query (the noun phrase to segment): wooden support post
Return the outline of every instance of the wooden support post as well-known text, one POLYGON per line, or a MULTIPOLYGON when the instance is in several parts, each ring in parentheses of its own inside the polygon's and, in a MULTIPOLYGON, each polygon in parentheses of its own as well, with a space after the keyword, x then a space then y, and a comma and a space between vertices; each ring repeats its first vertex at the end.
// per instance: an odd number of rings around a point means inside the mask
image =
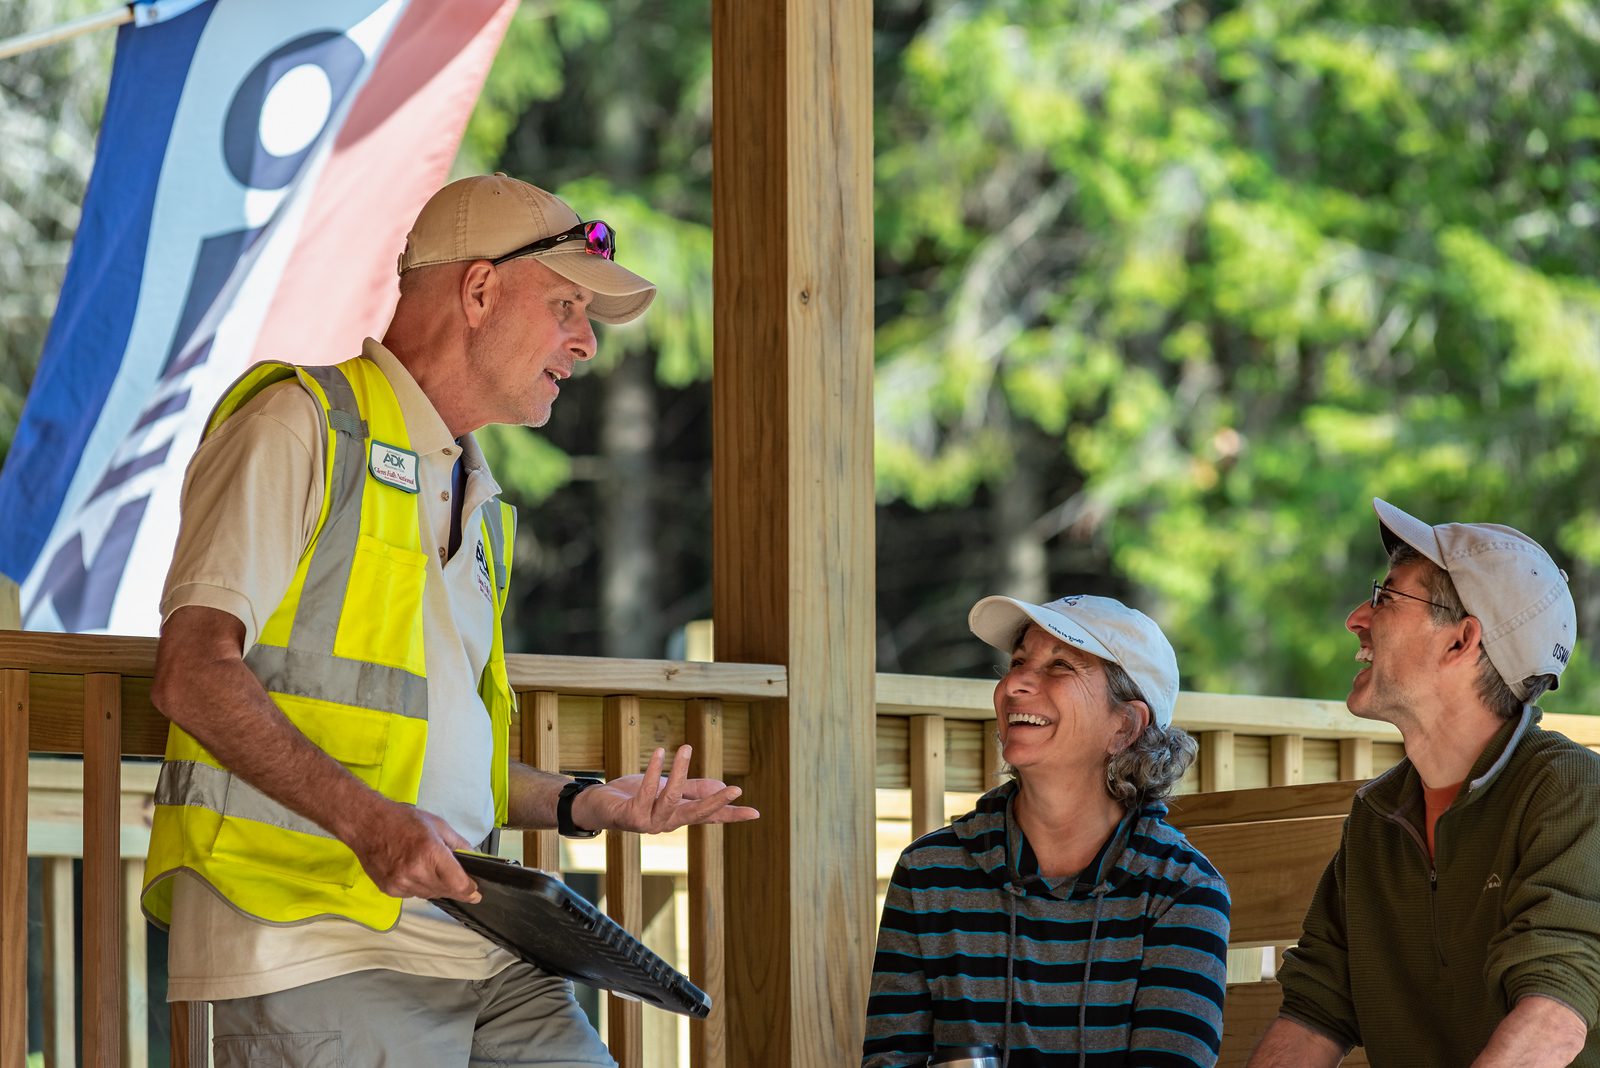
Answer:
MULTIPOLYGON (((533 768, 554 773, 560 773, 559 701, 557 693, 546 691, 520 694, 523 761, 533 768)), ((554 829, 523 832, 523 853, 524 863, 559 876, 560 860, 559 835, 554 829)))
POLYGON ((82 912, 83 922, 82 1048, 84 1063, 112 1067, 121 1064, 123 1026, 122 983, 122 934, 120 836, 121 765, 120 760, 121 707, 120 675, 93 673, 85 675, 84 722, 84 845, 82 912))
POLYGON ((1201 791, 1209 793, 1234 789, 1234 735, 1232 731, 1206 731, 1199 734, 1201 791))
POLYGON ((945 721, 942 715, 918 715, 910 717, 910 762, 912 835, 916 838, 944 826, 945 760, 945 721))
POLYGON ((1304 739, 1302 735, 1273 735, 1270 740, 1269 761, 1269 786, 1297 785, 1304 780, 1304 761, 1303 757, 1304 739))
POLYGON ((1373 772, 1372 738, 1345 738, 1338 742, 1338 776, 1341 781, 1360 779, 1371 779, 1373 772))
POLYGON ((830 1068, 859 1061, 874 932, 874 508, 872 454, 872 0, 713 0, 713 228, 715 372, 713 376, 713 595, 717 661, 785 664, 788 699, 751 707, 747 799, 763 813, 760 824, 728 828, 729 1064, 767 1068, 830 1068))
POLYGON ((29 702, 29 675, 25 670, 0 671, 0 1065, 23 1065, 26 1056, 27 1022, 27 825, 29 702))
MULTIPOLYGON (((637 834, 609 831, 605 833, 606 853, 606 897, 608 914, 629 933, 639 937, 643 932, 642 880, 640 842, 637 834)), ((611 779, 638 773, 641 730, 638 697, 630 695, 607 697, 603 703, 605 774, 611 779)), ((621 1068, 644 1068, 641 1003, 607 994, 609 1049, 621 1068)))
POLYGON ((43 1000, 44 1014, 44 1049, 46 1064, 69 1066, 77 1064, 75 1011, 76 971, 74 962, 76 921, 74 896, 73 859, 69 857, 48 857, 43 860, 42 903, 44 966, 43 1000))
MULTIPOLYGON (((688 828, 689 914, 689 954, 691 978, 712 998, 713 1009, 707 1019, 690 1023, 691 1065, 695 1068, 726 1068, 726 1051, 728 1008, 725 997, 725 870, 723 850, 724 832, 720 825, 699 825, 688 828)), ((691 776, 723 779, 722 701, 718 700, 691 700, 686 703, 686 734, 693 751, 691 776)))
POLYGON ((768 1066, 834 1066, 859 1060, 873 929, 874 616, 872 446, 871 0, 713 0, 714 186, 714 609, 718 660, 786 664, 790 695, 751 711, 749 797, 765 813, 759 830, 738 828, 739 846, 728 850, 730 967, 730 1063, 768 1066))

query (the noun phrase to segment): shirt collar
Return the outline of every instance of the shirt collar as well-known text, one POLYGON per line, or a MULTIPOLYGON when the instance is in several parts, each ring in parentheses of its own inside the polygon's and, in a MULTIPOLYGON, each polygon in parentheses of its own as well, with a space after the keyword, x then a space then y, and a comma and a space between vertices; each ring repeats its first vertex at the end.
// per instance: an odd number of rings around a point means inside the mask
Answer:
POLYGON ((457 445, 433 404, 403 364, 380 342, 369 337, 363 343, 362 355, 376 364, 383 373, 393 389, 405 423, 412 450, 421 455, 428 455, 457 445))

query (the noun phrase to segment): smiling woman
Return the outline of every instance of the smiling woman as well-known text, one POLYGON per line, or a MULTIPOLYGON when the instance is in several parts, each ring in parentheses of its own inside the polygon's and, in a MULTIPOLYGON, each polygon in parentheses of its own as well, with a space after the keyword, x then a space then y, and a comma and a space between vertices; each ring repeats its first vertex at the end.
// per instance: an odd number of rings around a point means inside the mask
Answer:
POLYGON ((1220 1045, 1230 904, 1226 884, 1215 868, 1166 821, 1164 798, 1195 756, 1195 742, 1170 723, 1179 681, 1171 646, 1152 619, 1109 598, 1073 595, 1042 606, 998 596, 978 601, 968 618, 974 634, 1011 656, 994 695, 999 742, 1017 778, 982 796, 973 812, 913 843, 900 857, 885 901, 869 1006, 863 1068, 920 1064, 938 1048, 988 1042, 1000 1048, 1007 1068, 1061 1063, 1074 1054, 1078 1065, 1146 1064, 1213 1066, 1220 1045))

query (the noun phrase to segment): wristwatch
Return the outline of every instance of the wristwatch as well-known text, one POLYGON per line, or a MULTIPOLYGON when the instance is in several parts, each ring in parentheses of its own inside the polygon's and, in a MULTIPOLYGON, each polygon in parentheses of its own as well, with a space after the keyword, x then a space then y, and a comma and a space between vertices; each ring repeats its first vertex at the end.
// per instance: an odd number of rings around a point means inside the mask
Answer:
POLYGON ((574 822, 572 816, 572 804, 577 795, 590 787, 602 785, 604 780, 591 777, 577 777, 562 788, 558 797, 557 810, 557 828, 560 836, 577 839, 587 839, 595 837, 600 833, 598 829, 586 829, 578 827, 574 822))

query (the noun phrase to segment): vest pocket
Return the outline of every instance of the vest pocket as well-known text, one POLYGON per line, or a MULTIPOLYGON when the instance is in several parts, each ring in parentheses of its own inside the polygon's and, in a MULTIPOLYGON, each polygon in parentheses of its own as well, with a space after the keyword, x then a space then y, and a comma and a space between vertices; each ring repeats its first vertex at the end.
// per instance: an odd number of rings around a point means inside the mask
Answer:
POLYGON ((423 637, 423 599, 427 570, 427 556, 420 551, 396 546, 362 533, 353 556, 346 605, 341 614, 334 650, 337 656, 399 668, 421 676, 426 674, 423 637))
MULTIPOLYGON (((350 849, 312 821, 279 804, 237 776, 230 776, 212 852, 219 857, 271 872, 279 879, 294 883, 332 884, 351 888, 364 876, 359 863, 350 849)), ((330 705, 310 699, 274 693, 274 699, 289 720, 317 746, 368 785, 376 787, 389 743, 390 714, 330 705)))

